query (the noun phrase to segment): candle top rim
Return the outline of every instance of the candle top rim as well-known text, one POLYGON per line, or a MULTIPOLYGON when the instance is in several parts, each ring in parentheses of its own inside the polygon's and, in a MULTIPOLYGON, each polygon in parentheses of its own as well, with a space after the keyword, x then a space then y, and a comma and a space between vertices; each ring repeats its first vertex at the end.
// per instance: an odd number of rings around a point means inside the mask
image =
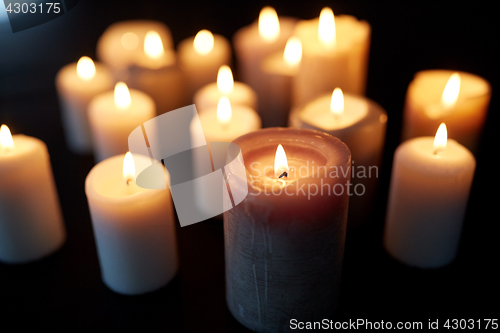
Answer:
POLYGON ((108 87, 113 87, 113 79, 112 74, 110 70, 107 65, 101 62, 94 61, 95 68, 96 70, 94 76, 88 80, 84 80, 79 77, 76 70, 77 62, 70 63, 62 67, 58 72, 56 76, 56 82, 60 85, 68 86, 72 89, 77 90, 83 90, 87 91, 89 89, 97 90, 102 89, 103 86, 108 87), (65 85, 66 82, 71 82, 70 86, 67 84, 65 85))

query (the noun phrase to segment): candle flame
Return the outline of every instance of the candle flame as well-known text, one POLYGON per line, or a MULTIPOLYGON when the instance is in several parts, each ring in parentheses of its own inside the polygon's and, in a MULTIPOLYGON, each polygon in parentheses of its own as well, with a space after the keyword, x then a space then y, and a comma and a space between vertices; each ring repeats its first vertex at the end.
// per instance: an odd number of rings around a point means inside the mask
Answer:
POLYGON ((128 50, 132 50, 136 49, 139 44, 139 40, 138 36, 134 33, 130 32, 128 32, 124 34, 121 39, 121 43, 124 48, 128 50))
POLYGON ((135 166, 132 154, 128 151, 125 155, 123 163, 123 178, 126 184, 129 184, 130 182, 135 180, 135 166))
POLYGON ((319 18, 318 30, 318 34, 319 38, 324 45, 328 47, 334 47, 336 43, 336 31, 334 15, 332 9, 328 7, 324 7, 321 12, 319 18))
POLYGON ((335 88, 332 94, 331 102, 330 105, 330 109, 332 113, 336 116, 340 116, 344 111, 344 98, 342 90, 339 88, 335 88))
POLYGON ((279 38, 280 32, 280 25, 278 16, 274 8, 267 6, 262 9, 260 13, 258 22, 259 32, 260 38, 269 43, 275 42, 279 38))
POLYGON ((214 38, 213 34, 209 31, 205 29, 203 29, 197 33, 194 39, 193 44, 194 48, 196 52, 203 55, 211 52, 214 46, 214 38))
POLYGON ((127 86, 124 82, 118 82, 115 86, 114 93, 114 97, 115 105, 120 109, 124 109, 128 108, 131 103, 131 99, 130 92, 127 86))
POLYGON ((217 86, 220 92, 224 94, 226 94, 230 93, 233 89, 234 85, 234 81, 231 69, 226 65, 222 65, 219 69, 217 77, 217 86))
POLYGON ((283 56, 286 63, 291 66, 295 66, 299 64, 301 60, 302 56, 302 45, 299 38, 295 37, 290 37, 287 42, 285 48, 283 56))
POLYGON ((461 79, 459 73, 455 73, 450 76, 450 77, 445 87, 442 95, 441 100, 442 105, 446 108, 450 108, 454 106, 458 98, 459 93, 460 91, 461 79))
POLYGON ((287 157, 283 147, 281 144, 279 144, 275 155, 275 159, 274 166, 275 176, 279 178, 284 172, 289 172, 288 162, 287 161, 287 157))
POLYGON ((433 146, 434 150, 434 154, 445 150, 447 145, 447 128, 445 124, 446 123, 441 123, 436 133, 433 146))
POLYGON ((144 44, 144 50, 147 56, 155 59, 159 58, 164 54, 164 50, 162 41, 160 35, 155 31, 148 31, 145 37, 144 44))
POLYGON ((79 59, 79 60, 76 67, 78 77, 86 81, 91 79, 95 76, 96 70, 95 65, 91 58, 87 57, 88 56, 84 56, 79 59))
POLYGON ((12 136, 10 130, 7 125, 2 125, 0 128, 0 150, 5 152, 9 152, 10 151, 14 148, 14 144, 12 136))
POLYGON ((227 126, 231 119, 232 114, 232 110, 230 102, 228 98, 224 96, 219 99, 219 100, 217 108, 217 118, 220 123, 224 126, 227 126))

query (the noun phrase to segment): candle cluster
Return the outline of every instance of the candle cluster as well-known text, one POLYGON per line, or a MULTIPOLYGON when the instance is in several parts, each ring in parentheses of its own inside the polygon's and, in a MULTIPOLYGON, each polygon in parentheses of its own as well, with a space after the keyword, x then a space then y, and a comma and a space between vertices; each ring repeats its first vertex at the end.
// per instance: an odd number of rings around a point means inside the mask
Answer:
MULTIPOLYGON (((194 103, 199 114, 186 129, 194 142, 218 142, 233 142, 240 147, 247 172, 246 176, 226 174, 232 192, 248 189, 248 197, 224 214, 227 302, 232 315, 246 327, 259 332, 279 332, 290 318, 309 322, 327 317, 336 309, 346 232, 370 221, 371 207, 377 194, 378 171, 382 161, 388 115, 380 105, 365 96, 371 29, 370 24, 348 15, 335 16, 331 8, 324 8, 317 19, 305 20, 279 16, 272 7, 264 7, 255 23, 237 30, 231 43, 224 37, 204 29, 180 43, 175 51, 169 28, 161 22, 136 20, 112 24, 102 35, 97 44, 98 63, 85 56, 77 62, 65 66, 56 74, 56 84, 68 148, 79 155, 92 152, 97 163, 87 176, 85 186, 104 284, 120 294, 139 294, 151 292, 167 284, 178 271, 177 249, 169 171, 157 160, 154 164, 164 174, 165 186, 155 190, 137 187, 135 165, 152 163, 151 157, 128 153, 130 133, 158 115, 194 103), (231 69, 232 45, 236 55, 239 81, 235 81, 231 69), (354 172, 354 167, 370 171, 369 176, 354 172), (203 132, 197 131, 200 122, 203 132)), ((417 73, 408 88, 403 115, 403 141, 394 154, 384 242, 387 253, 406 264, 422 268, 436 268, 450 263, 455 257, 476 164, 474 157, 491 98, 490 83, 473 74, 440 70, 428 70, 417 73)), ((4 124, 0 131, 0 261, 17 264, 40 259, 61 247, 66 237, 46 145, 38 139, 12 134, 4 124)), ((208 210, 219 198, 199 197, 195 209, 208 210)), ((194 154, 194 167, 201 163, 194 154)))

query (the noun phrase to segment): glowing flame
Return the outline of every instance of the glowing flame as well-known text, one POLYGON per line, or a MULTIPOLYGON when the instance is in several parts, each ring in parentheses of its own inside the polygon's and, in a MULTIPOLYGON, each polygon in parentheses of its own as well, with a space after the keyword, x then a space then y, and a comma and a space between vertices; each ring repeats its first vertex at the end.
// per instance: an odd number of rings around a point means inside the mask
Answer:
POLYGON ((198 32, 195 37, 193 43, 196 52, 203 55, 208 53, 211 52, 214 46, 214 38, 213 34, 209 31, 204 29, 198 32))
POLYGON ((461 81, 459 73, 455 73, 450 76, 450 77, 445 87, 442 95, 441 100, 442 105, 446 107, 446 108, 450 108, 454 106, 457 100, 460 90, 461 81))
POLYGON ((231 119, 232 113, 231 105, 229 100, 227 97, 223 96, 219 100, 217 108, 217 118, 220 123, 224 126, 228 125, 231 119))
POLYGON ((336 116, 340 116, 344 111, 344 98, 342 90, 339 88, 335 88, 332 94, 331 102, 330 105, 330 109, 332 113, 336 116))
POLYGON ((139 40, 138 36, 134 33, 130 32, 128 32, 124 34, 121 39, 121 43, 124 48, 128 50, 133 50, 137 48, 139 44, 139 40))
POLYGON ((280 177, 284 172, 289 172, 288 162, 287 161, 287 157, 283 147, 281 144, 279 144, 275 155, 274 169, 276 177, 280 177))
POLYGON ((330 47, 335 46, 336 42, 336 31, 334 15, 333 11, 328 6, 322 9, 320 14, 318 28, 318 34, 319 38, 325 46, 330 47))
POLYGON ((125 155, 123 163, 123 178, 126 184, 129 184, 130 182, 135 180, 135 166, 132 154, 128 151, 125 155))
POLYGON ((10 151, 14 148, 14 144, 12 136, 10 130, 7 125, 2 125, 0 128, 0 150, 5 152, 9 152, 10 151))
POLYGON ((278 16, 274 8, 267 6, 262 9, 260 13, 258 22, 259 32, 260 37, 265 41, 270 43, 277 40, 280 34, 280 25, 278 16))
POLYGON ((290 37, 287 42, 285 47, 284 54, 283 56, 286 63, 291 66, 295 66, 299 64, 301 60, 302 56, 302 45, 299 38, 295 37, 290 37))
POLYGON ((131 103, 131 98, 129 90, 127 86, 124 82, 119 82, 115 85, 114 94, 114 98, 115 104, 119 109, 123 109, 128 108, 131 103))
POLYGON ((226 94, 230 93, 233 89, 234 85, 234 81, 231 69, 226 65, 222 65, 219 69, 217 77, 217 86, 219 90, 220 91, 224 94, 226 94))
POLYGON ((434 154, 435 154, 446 149, 447 143, 447 128, 445 124, 446 123, 441 123, 436 133, 433 146, 434 150, 434 154))
POLYGON ((94 63, 91 58, 90 58, 86 56, 82 56, 77 63, 77 67, 76 68, 78 77, 79 77, 84 80, 89 80, 93 78, 95 76, 96 70, 94 63))
POLYGON ((164 54, 164 50, 162 41, 160 35, 155 31, 148 31, 145 37, 144 46, 144 50, 147 56, 155 59, 160 57, 164 54))

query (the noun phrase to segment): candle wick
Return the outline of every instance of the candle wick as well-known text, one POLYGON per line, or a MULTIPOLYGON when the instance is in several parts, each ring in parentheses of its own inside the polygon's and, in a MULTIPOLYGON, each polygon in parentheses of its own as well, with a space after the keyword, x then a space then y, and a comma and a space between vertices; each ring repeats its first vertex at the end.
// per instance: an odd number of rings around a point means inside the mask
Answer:
POLYGON ((132 179, 130 178, 126 180, 126 184, 129 185, 132 181, 132 179))
POLYGON ((286 177, 284 178, 288 177, 288 175, 286 171, 285 171, 277 178, 279 178, 286 177))

